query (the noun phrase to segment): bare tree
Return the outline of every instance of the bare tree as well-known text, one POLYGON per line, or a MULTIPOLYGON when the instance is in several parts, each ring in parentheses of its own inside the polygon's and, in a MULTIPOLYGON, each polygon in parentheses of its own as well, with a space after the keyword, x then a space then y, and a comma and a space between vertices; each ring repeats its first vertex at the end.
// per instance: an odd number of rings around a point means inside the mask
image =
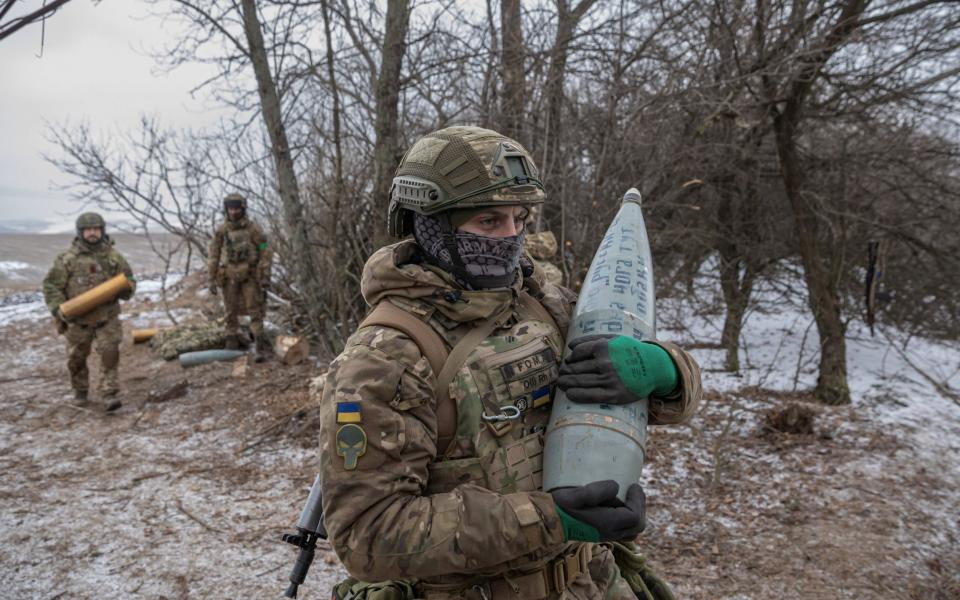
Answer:
POLYGON ((501 15, 502 46, 500 63, 502 71, 503 91, 500 100, 501 132, 517 140, 522 144, 528 144, 524 128, 526 100, 525 87, 523 32, 523 23, 520 0, 502 0, 500 5, 501 15))
POLYGON ((214 161, 211 151, 204 143, 161 128, 154 120, 143 118, 138 131, 121 140, 96 140, 88 127, 52 126, 48 128, 48 138, 61 149, 62 156, 46 157, 49 162, 78 181, 68 187, 79 201, 110 209, 119 209, 134 219, 140 231, 157 230, 171 234, 184 241, 193 252, 202 257, 206 256, 208 242, 220 204, 207 194, 207 189, 217 183, 210 173, 214 161))
POLYGON ((271 144, 271 151, 277 171, 277 186, 283 209, 286 229, 290 237, 291 249, 299 258, 292 262, 296 270, 295 276, 304 298, 305 312, 315 330, 322 331, 322 318, 317 308, 321 295, 318 289, 322 281, 315 266, 304 208, 283 117, 280 97, 274 81, 263 38, 255 0, 241 0, 241 6, 249 56, 256 78, 261 110, 271 144))
MULTIPOLYGON (((52 16, 70 0, 51 0, 49 3, 45 1, 38 7, 28 12, 10 14, 15 6, 27 4, 26 0, 0 0, 0 41, 12 35, 23 28, 39 22, 44 26, 46 19, 52 16)), ((43 42, 41 38, 41 46, 43 42)))
POLYGON ((401 155, 398 114, 401 82, 401 68, 403 63, 410 18, 410 0, 388 0, 381 54, 381 63, 376 88, 375 128, 376 138, 374 162, 375 168, 373 190, 374 202, 383 206, 385 210, 394 173, 399 163, 401 155))
POLYGON ((560 142, 564 137, 562 111, 564 99, 564 86, 571 44, 581 21, 589 10, 596 4, 597 0, 581 0, 572 8, 567 0, 555 0, 557 25, 555 39, 550 54, 549 68, 545 86, 545 93, 547 100, 546 120, 540 134, 543 157, 541 167, 547 177, 556 171, 555 165, 559 162, 560 142))

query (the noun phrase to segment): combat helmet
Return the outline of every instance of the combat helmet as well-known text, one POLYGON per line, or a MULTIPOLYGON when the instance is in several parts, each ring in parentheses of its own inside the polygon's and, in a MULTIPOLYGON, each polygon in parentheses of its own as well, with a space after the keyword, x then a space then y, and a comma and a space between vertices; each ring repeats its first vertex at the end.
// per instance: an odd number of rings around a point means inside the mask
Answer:
POLYGON ((403 238, 413 231, 413 214, 436 215, 450 210, 514 205, 529 206, 543 203, 545 199, 544 187, 532 157, 518 142, 494 131, 477 127, 458 126, 442 129, 426 135, 413 144, 401 160, 392 183, 388 212, 388 230, 395 238, 403 238))
POLYGON ((105 221, 99 213, 93 212, 87 212, 80 215, 76 220, 75 226, 78 235, 82 235, 83 229, 92 228, 100 228, 102 233, 105 233, 106 225, 105 221))
POLYGON ((223 206, 224 214, 227 215, 227 209, 232 208, 240 208, 242 211, 241 218, 246 215, 247 202, 244 196, 238 193, 231 193, 223 198, 223 206))

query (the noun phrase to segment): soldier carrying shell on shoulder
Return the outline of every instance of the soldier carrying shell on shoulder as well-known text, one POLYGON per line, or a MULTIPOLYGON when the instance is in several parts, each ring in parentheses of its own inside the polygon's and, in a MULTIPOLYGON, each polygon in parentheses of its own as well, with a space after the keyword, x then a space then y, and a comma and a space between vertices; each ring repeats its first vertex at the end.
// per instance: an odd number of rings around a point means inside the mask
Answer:
POLYGON ((77 235, 69 249, 58 256, 43 282, 45 302, 52 314, 58 331, 67 341, 68 367, 76 405, 83 406, 88 405, 89 379, 87 359, 94 346, 101 359, 102 378, 99 382, 104 411, 111 412, 121 407, 121 402, 117 397, 119 392, 118 369, 120 355, 119 348, 122 336, 119 300, 127 300, 133 295, 135 288, 133 273, 127 261, 114 247, 114 241, 106 233, 106 224, 100 213, 88 212, 79 216, 76 222, 77 235), (126 275, 127 285, 120 293, 79 316, 69 317, 60 308, 64 303, 114 278, 120 274, 126 275))

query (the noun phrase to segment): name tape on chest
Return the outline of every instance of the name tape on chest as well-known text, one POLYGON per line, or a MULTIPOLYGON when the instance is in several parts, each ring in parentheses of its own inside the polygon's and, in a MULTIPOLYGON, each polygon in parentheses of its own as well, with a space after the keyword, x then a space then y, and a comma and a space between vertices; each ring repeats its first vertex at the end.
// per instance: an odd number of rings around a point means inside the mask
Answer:
POLYGON ((556 362, 555 354, 551 348, 546 348, 533 355, 521 358, 502 365, 499 368, 503 377, 506 382, 514 381, 522 378, 534 371, 540 370, 549 365, 554 365, 556 362))

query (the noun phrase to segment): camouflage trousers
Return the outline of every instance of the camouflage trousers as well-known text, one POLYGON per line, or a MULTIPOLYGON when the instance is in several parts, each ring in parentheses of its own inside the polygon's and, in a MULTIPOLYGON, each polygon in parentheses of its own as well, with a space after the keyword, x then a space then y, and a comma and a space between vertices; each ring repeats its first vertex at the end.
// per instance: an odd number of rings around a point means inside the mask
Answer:
POLYGON ((484 583, 457 590, 445 590, 431 589, 427 586, 419 592, 427 600, 637 600, 637 596, 628 583, 621 575, 612 551, 605 546, 594 544, 586 572, 581 573, 560 591, 548 581, 545 594, 535 594, 518 586, 516 580, 512 582, 504 578, 499 581, 507 581, 507 585, 500 585, 484 583))
POLYGON ((119 347, 122 336, 121 324, 118 317, 114 317, 100 324, 86 325, 72 323, 68 325, 65 336, 67 342, 68 364, 72 386, 75 391, 88 392, 89 384, 89 371, 86 363, 94 343, 101 360, 101 372, 100 391, 106 393, 119 391, 118 377, 119 347))
POLYGON ((239 331, 239 315, 245 312, 250 316, 250 328, 253 335, 258 336, 262 335, 264 314, 263 307, 263 293, 258 283, 254 279, 235 280, 227 278, 223 285, 223 296, 225 312, 225 334, 230 335, 237 335, 239 331))

